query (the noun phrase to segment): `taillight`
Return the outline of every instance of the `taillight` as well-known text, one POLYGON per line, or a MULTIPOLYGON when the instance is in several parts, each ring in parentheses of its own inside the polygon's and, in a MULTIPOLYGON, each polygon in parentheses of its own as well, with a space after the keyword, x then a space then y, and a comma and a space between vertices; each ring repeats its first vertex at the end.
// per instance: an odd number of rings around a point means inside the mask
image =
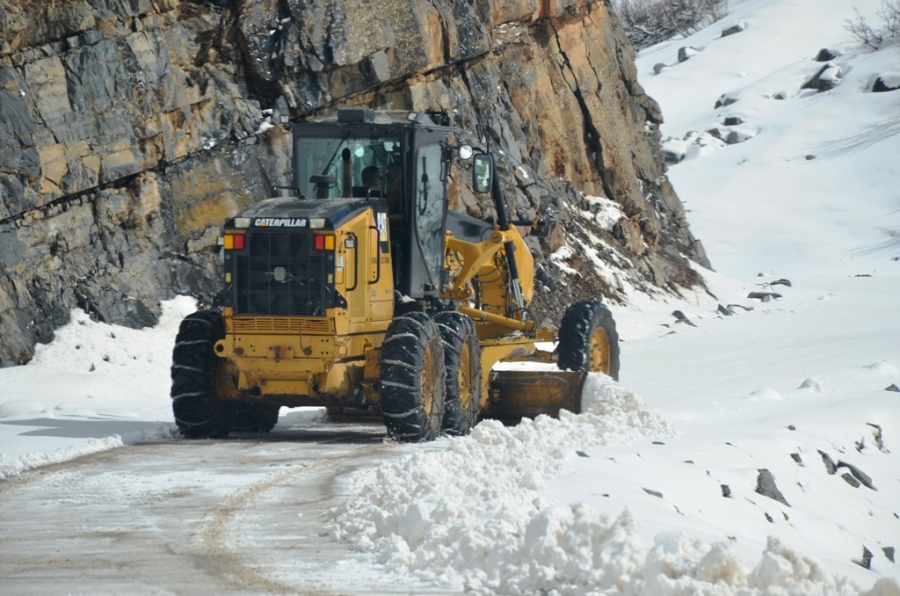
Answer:
POLYGON ((334 235, 315 234, 314 239, 314 248, 319 251, 326 250, 334 250, 335 244, 335 239, 334 235))
POLYGON ((229 250, 244 250, 246 247, 246 239, 244 234, 227 234, 224 236, 223 243, 224 249, 229 250))

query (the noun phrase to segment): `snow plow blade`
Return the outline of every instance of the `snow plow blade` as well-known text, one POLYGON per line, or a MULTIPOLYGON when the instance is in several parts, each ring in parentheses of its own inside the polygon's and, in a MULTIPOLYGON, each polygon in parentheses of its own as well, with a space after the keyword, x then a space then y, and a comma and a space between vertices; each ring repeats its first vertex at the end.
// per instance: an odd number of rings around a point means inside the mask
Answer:
POLYGON ((577 413, 581 413, 582 391, 587 372, 574 372, 558 371, 492 371, 489 400, 483 414, 485 418, 497 419, 509 424, 515 424, 523 418, 533 418, 541 414, 557 417, 562 409, 577 413))

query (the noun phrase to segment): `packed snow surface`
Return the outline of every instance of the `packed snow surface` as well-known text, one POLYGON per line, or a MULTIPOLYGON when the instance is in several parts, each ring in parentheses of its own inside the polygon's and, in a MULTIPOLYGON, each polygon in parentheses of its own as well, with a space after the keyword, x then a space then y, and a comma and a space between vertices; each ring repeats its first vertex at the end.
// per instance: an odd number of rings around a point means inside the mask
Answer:
MULTIPOLYGON (((397 448, 404 456, 345 478, 352 497, 331 512, 327 529, 382 573, 431 582, 450 593, 557 594, 842 594, 900 595, 900 570, 893 555, 900 542, 900 324, 900 200, 896 182, 900 152, 900 92, 872 93, 874 80, 896 81, 900 58, 895 46, 873 52, 861 48, 844 27, 854 7, 840 0, 735 0, 726 19, 688 37, 643 50, 636 61, 642 85, 662 106, 664 147, 682 160, 668 172, 716 271, 700 270, 709 286, 678 296, 648 298, 625 285, 624 305, 613 307, 621 340, 622 368, 620 382, 590 374, 583 392, 584 414, 541 417, 510 428, 485 420, 468 436, 397 448), (824 65, 813 60, 821 47, 834 50, 831 91, 801 88, 824 65), (743 30, 726 38, 720 32, 738 21, 743 30), (689 60, 677 63, 678 48, 691 46, 689 60), (752 291, 772 294, 767 301, 747 297, 752 291), (694 324, 678 323, 676 309, 694 324)), ((159 326, 139 332, 93 321, 79 310, 27 366, 0 370, 0 479, 98 450, 176 438, 168 396, 171 347, 180 319, 195 308, 190 298, 165 302, 159 326)), ((300 424, 326 424, 318 411, 283 411, 276 430, 300 424)), ((553 255, 566 273, 565 283, 579 283, 567 249, 553 255)), ((585 200, 603 205, 602 224, 611 225, 617 207, 600 196, 585 200)), ((877 24, 878 0, 860 0, 853 5, 877 24)), ((597 262, 598 272, 609 278, 608 264, 597 262)))

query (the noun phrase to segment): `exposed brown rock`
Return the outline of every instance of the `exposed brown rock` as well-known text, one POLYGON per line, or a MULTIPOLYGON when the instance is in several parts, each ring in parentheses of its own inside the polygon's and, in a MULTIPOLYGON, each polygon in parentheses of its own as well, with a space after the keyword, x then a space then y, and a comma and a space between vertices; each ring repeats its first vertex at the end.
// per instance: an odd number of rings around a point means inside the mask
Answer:
MULTIPOLYGON (((47 341, 76 305, 110 322, 139 326, 154 322, 160 300, 182 292, 207 300, 216 292, 214 230, 228 215, 269 195, 271 186, 289 180, 289 119, 314 115, 344 105, 451 111, 456 125, 485 132, 505 157, 500 165, 513 216, 555 215, 560 221, 549 244, 533 244, 547 252, 565 238, 576 253, 591 251, 615 264, 634 287, 663 292, 702 283, 684 257, 708 265, 703 249, 689 231, 681 203, 667 179, 658 149, 660 109, 637 83, 633 53, 618 22, 605 3, 586 0, 480 0, 474 3, 401 0, 313 3, 219 0, 76 0, 46 3, 32 0, 6 0, 0 22, 0 307, 0 366, 28 361, 35 341, 47 341), (581 191, 615 200, 624 212, 617 232, 574 217, 567 206, 579 202, 581 191), (602 238, 608 247, 595 247, 590 236, 602 238), (519 167, 529 178, 512 174, 519 167)), ((539 293, 533 308, 539 317, 557 320, 564 305, 589 294, 616 298, 621 281, 601 279, 587 265, 573 284, 544 255, 537 260, 558 284, 557 291, 539 293)), ((464 200, 463 208, 476 216, 490 215, 490 206, 464 200)))

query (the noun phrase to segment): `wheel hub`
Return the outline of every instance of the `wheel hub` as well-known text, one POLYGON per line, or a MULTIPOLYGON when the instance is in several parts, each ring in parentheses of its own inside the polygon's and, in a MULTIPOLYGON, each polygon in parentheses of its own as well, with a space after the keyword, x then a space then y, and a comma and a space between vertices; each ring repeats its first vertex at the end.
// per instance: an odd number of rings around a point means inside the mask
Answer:
POLYGON ((610 357, 609 359, 610 350, 609 341, 603 329, 596 329, 591 337, 590 344, 590 361, 589 370, 595 372, 602 372, 609 375, 610 369, 610 357))
POLYGON ((424 350, 423 356, 422 369, 420 373, 420 385, 422 389, 423 405, 426 415, 431 416, 433 408, 433 399, 435 387, 434 360, 433 350, 429 347, 424 350))

